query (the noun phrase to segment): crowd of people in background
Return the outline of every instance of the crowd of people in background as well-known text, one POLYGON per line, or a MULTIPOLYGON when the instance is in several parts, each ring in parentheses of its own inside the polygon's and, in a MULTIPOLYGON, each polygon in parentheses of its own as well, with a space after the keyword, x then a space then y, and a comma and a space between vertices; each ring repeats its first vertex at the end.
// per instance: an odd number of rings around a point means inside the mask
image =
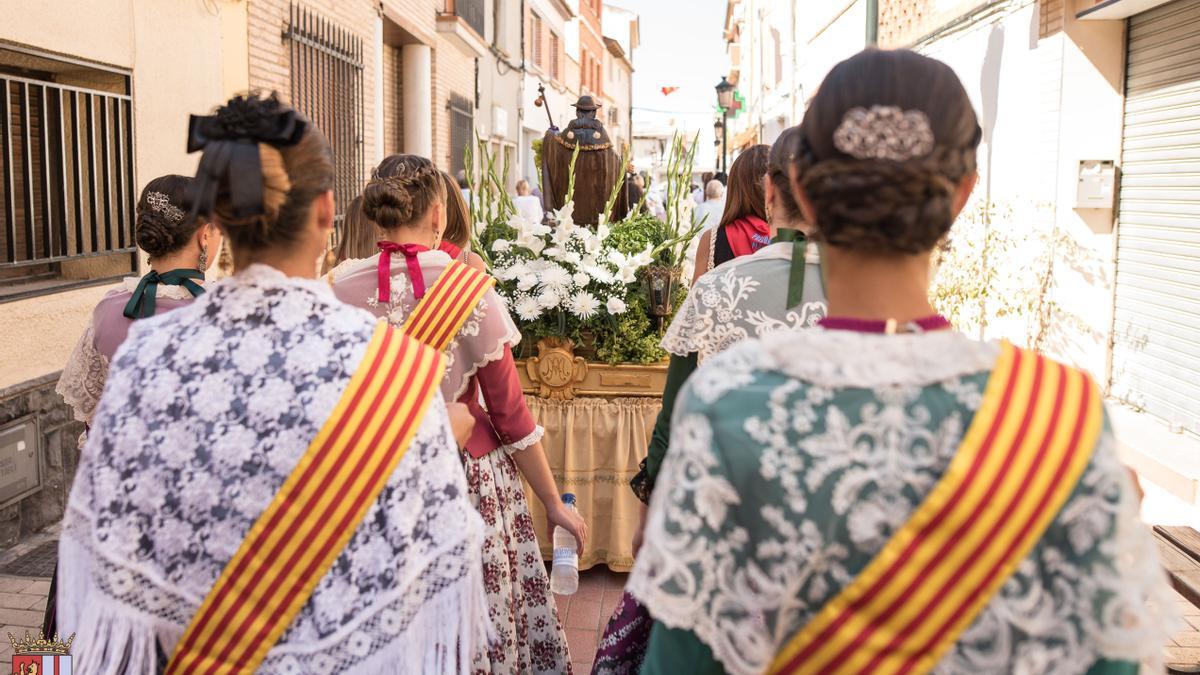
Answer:
MULTIPOLYGON (((697 239, 692 287, 661 342, 670 355, 663 407, 633 490, 646 505, 635 542, 637 562, 596 655, 594 673, 927 672, 1132 674, 1168 640, 1173 604, 1150 537, 1137 518, 1138 494, 1117 458, 1098 390, 1086 374, 1006 342, 979 342, 959 333, 928 302, 931 257, 975 188, 980 126, 964 88, 948 66, 913 52, 868 50, 834 67, 799 125, 738 155, 728 174, 703 175, 692 193, 697 239)), ((273 97, 245 96, 189 123, 190 147, 203 151, 195 178, 165 175, 146 184, 137 207, 137 243, 149 255, 150 271, 100 301, 59 388, 88 428, 62 531, 50 629, 75 636, 74 668, 99 675, 162 672, 566 673, 572 660, 534 532, 523 481, 543 504, 550 522, 586 542, 588 525, 561 498, 541 444, 543 433, 524 402, 511 349, 522 337, 471 244, 471 194, 466 181, 413 154, 386 157, 345 210, 336 250, 328 246, 335 223, 334 162, 322 131, 273 97), (211 285, 204 280, 223 238, 231 250, 234 274, 211 285)), ((542 222, 542 201, 522 179, 512 202, 527 221, 542 222)), ((665 206, 651 189, 644 204, 658 216, 665 206)))

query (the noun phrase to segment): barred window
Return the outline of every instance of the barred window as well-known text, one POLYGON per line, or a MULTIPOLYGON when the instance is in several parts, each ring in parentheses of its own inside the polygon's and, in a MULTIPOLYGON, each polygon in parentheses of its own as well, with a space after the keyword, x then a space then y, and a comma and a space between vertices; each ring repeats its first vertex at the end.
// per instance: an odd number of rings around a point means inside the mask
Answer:
POLYGON ((541 17, 534 13, 531 19, 532 60, 535 65, 540 68, 545 68, 542 39, 543 23, 541 17))
POLYGON ((136 193, 133 143, 132 86, 130 73, 11 47, 0 49, 0 243, 0 302, 52 292, 66 287, 110 281, 136 270, 137 261, 133 230, 136 193))
POLYGON ((465 153, 468 145, 472 143, 474 130, 472 101, 467 98, 452 94, 449 101, 449 108, 451 116, 450 162, 451 168, 451 174, 457 176, 458 172, 465 169, 465 153))
POLYGON ((560 66, 561 62, 560 58, 560 45, 559 36, 551 31, 550 36, 550 77, 555 80, 560 80, 560 66))
POLYGON ((291 103, 324 133, 332 149, 335 166, 335 201, 337 205, 339 222, 345 208, 361 191, 366 178, 364 84, 363 38, 294 3, 290 6, 289 23, 283 35, 289 50, 291 70, 291 103))

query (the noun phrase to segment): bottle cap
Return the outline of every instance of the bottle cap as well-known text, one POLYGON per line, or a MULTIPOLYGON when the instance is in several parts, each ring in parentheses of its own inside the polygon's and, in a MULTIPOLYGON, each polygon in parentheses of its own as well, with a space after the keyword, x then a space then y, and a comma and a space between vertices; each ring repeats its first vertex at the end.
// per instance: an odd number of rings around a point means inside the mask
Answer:
POLYGON ((572 505, 576 505, 576 496, 572 493, 563 493, 561 499, 563 503, 572 505))

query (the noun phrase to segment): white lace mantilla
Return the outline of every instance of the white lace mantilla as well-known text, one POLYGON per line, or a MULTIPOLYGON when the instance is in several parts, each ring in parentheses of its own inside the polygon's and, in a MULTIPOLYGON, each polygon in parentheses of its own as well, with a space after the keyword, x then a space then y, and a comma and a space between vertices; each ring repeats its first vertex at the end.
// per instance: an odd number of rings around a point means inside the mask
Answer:
MULTIPOLYGON (((521 335, 499 295, 490 289, 480 301, 445 351, 447 364, 441 391, 448 401, 458 400, 466 391, 472 378, 480 369, 502 358, 506 350, 519 344, 521 335)), ((417 304, 403 255, 395 254, 391 261, 391 301, 383 304, 378 301, 377 270, 379 254, 367 259, 344 261, 329 273, 339 298, 358 306, 364 305, 396 327, 401 328, 417 304)), ((443 251, 426 251, 417 255, 428 289, 432 288, 441 273, 452 260, 443 251)))
POLYGON ((661 346, 670 353, 681 356, 696 352, 701 362, 743 340, 786 329, 814 326, 826 313, 824 293, 814 246, 810 247, 802 302, 784 313, 791 263, 792 243, 781 243, 769 246, 752 255, 736 258, 705 274, 694 284, 661 341, 661 346))
MULTIPOLYGON (((979 403, 998 349, 949 332, 893 336, 802 329, 745 342, 701 365, 680 393, 667 456, 653 496, 643 545, 627 587, 660 622, 695 633, 729 672, 741 675, 763 673, 780 647, 861 571, 911 514, 946 470, 979 403)), ((933 671, 943 675, 1082 674, 1099 660, 1156 661, 1173 629, 1173 599, 1148 530, 1138 521, 1138 500, 1106 430, 1072 495, 1040 541, 933 671)))
MULTIPOLYGON (((187 307, 136 322, 116 356, 70 496, 60 547, 59 622, 63 634, 76 633, 73 652, 77 671, 100 675, 157 672, 157 650, 170 654, 192 616, 249 529, 274 496, 333 409, 364 354, 376 321, 367 313, 335 301, 326 283, 288 278, 269 267, 257 265, 223 281, 187 307)), ((464 670, 486 645, 488 625, 481 566, 483 525, 466 496, 467 488, 440 394, 431 406, 408 451, 329 572, 260 667, 263 673, 442 673, 464 670)))

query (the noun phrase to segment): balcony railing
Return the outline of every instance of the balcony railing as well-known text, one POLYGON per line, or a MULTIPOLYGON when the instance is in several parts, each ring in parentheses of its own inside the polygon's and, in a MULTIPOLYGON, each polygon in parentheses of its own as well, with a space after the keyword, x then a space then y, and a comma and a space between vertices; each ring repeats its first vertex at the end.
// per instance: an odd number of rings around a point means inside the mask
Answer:
POLYGON ((486 37, 485 30, 485 0, 447 0, 447 11, 458 16, 482 38, 486 37))

